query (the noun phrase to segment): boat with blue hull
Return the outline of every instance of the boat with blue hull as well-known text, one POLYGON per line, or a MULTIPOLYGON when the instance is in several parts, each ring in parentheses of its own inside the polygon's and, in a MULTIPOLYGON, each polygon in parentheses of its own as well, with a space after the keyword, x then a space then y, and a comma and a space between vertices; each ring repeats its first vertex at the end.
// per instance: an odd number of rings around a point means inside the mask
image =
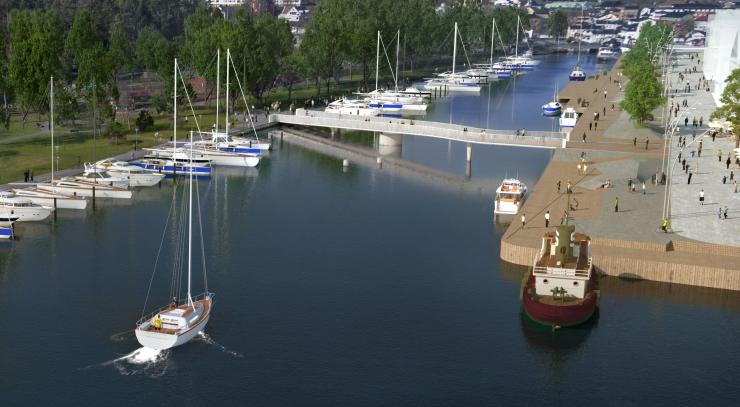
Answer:
POLYGON ((130 163, 147 171, 161 173, 170 175, 188 175, 191 173, 197 176, 210 176, 212 171, 210 164, 210 160, 193 160, 192 164, 187 160, 182 160, 164 158, 153 156, 147 156, 139 160, 130 163))
POLYGON ((547 102, 547 104, 542 105, 543 115, 548 116, 558 116, 561 114, 562 110, 562 106, 560 102, 557 101, 547 102))
POLYGON ((7 223, 9 224, 4 225, 0 225, 0 239, 6 239, 4 240, 12 239, 13 237, 13 229, 12 224, 7 223))

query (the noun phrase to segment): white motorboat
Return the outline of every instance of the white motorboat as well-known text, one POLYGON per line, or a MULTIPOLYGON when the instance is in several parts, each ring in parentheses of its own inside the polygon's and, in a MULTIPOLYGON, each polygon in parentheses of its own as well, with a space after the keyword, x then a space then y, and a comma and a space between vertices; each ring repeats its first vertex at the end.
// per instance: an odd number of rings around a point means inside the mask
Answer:
MULTIPOLYGON (((205 268, 203 269, 205 292, 197 296, 192 296, 191 292, 193 261, 192 257, 193 247, 193 193, 198 191, 193 189, 193 172, 189 176, 187 195, 188 200, 187 251, 182 249, 181 253, 187 253, 181 264, 187 264, 187 291, 183 300, 179 301, 176 296, 170 305, 161 307, 152 313, 141 318, 137 321, 135 331, 136 338, 142 346, 157 350, 167 349, 184 344, 193 338, 205 328, 212 314, 214 294, 208 291, 205 273, 205 268)), ((183 271, 179 267, 174 270, 170 280, 178 282, 176 287, 180 287, 180 277, 183 271)), ((201 244, 203 244, 202 229, 200 226, 201 244)), ((172 230, 183 229, 179 225, 172 230)), ((200 206, 196 206, 199 211, 200 206)))
POLYGON ((571 107, 567 107, 566 109, 562 111, 559 121, 559 126, 562 128, 571 128, 575 127, 578 118, 578 114, 575 109, 571 107))
POLYGON ((119 188, 128 189, 129 185, 129 180, 124 178, 110 175, 106 170, 100 169, 90 163, 84 163, 85 172, 79 176, 75 176, 74 179, 102 185, 114 186, 119 188))
POLYGON ((29 188, 25 189, 12 189, 13 193, 17 196, 29 199, 36 204, 59 209, 67 209, 84 210, 87 206, 87 200, 81 197, 62 194, 36 188, 29 188))
POLYGON ((612 48, 606 47, 601 47, 598 49, 597 58, 599 60, 607 60, 616 58, 619 55, 612 48))
POLYGON ((380 114, 379 110, 368 107, 367 103, 345 99, 339 99, 329 104, 325 109, 325 112, 330 113, 361 116, 376 116, 380 114))
POLYGON ((497 189, 494 204, 494 213, 499 214, 517 214, 526 198, 527 187, 517 179, 504 179, 501 185, 497 189))
POLYGON ((2 192, 0 195, 0 221, 9 222, 41 221, 46 219, 51 215, 53 208, 46 207, 41 205, 35 204, 29 199, 23 197, 19 197, 9 192, 2 192))
POLYGON ((60 180, 55 180, 48 183, 41 183, 37 184, 37 189, 53 192, 59 194, 81 197, 112 198, 121 199, 129 199, 133 196, 130 190, 107 185, 78 180, 74 178, 65 177, 60 180))
POLYGON ((543 114, 546 116, 560 116, 562 109, 562 104, 558 101, 557 96, 557 90, 555 90, 552 101, 547 103, 542 106, 543 114))
POLYGON ((113 161, 106 159, 95 163, 96 168, 104 170, 109 174, 116 177, 126 179, 129 181, 129 186, 133 187, 146 186, 153 186, 158 184, 166 176, 163 174, 155 173, 150 171, 146 171, 140 167, 129 163, 125 161, 113 161))

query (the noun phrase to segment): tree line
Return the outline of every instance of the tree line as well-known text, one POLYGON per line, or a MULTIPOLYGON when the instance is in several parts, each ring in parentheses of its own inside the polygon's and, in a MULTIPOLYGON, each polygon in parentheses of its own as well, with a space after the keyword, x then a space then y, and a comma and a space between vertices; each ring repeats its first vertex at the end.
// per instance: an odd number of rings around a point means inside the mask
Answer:
POLYGON ((630 114, 631 119, 639 126, 643 125, 645 121, 653 119, 652 111, 666 102, 666 98, 662 95, 664 90, 658 78, 658 66, 660 62, 668 59, 669 46, 673 39, 673 28, 668 24, 662 23, 652 25, 648 24, 642 26, 637 40, 634 45, 624 56, 622 60, 623 73, 630 78, 625 90, 624 99, 621 103, 621 107, 630 114))
MULTIPOLYGON (((303 79, 315 80, 319 98, 324 82, 331 93, 332 80, 336 85, 347 63, 361 67, 363 81, 367 84, 374 71, 376 34, 379 29, 389 47, 389 56, 393 59, 391 39, 401 30, 402 57, 411 66, 422 57, 452 56, 452 26, 457 21, 467 53, 487 54, 490 45, 492 17, 496 19, 496 49, 511 46, 517 33, 517 17, 521 17, 522 30, 529 28, 525 9, 503 7, 484 12, 479 2, 449 1, 444 13, 438 13, 436 0, 323 0, 313 10, 300 44, 296 44, 288 23, 269 14, 252 15, 245 7, 226 20, 220 12, 198 0, 165 1, 155 0, 6 0, 0 9, 0 92, 3 96, 2 120, 7 123, 9 102, 25 117, 31 112, 43 113, 48 110, 48 82, 51 75, 58 81, 55 108, 60 120, 72 120, 79 114, 79 104, 99 111, 99 120, 115 119, 112 101, 119 97, 115 79, 120 73, 141 70, 155 71, 163 80, 164 91, 154 97, 153 104, 159 112, 171 111, 173 58, 177 57, 186 74, 213 80, 216 76, 215 50, 230 49, 235 67, 231 74, 237 76, 247 92, 259 100, 270 89, 279 84, 291 90, 293 85, 303 79)), ((221 63, 221 76, 225 74, 226 65, 221 63)), ((465 61, 460 51, 458 60, 465 61)), ((381 69, 388 64, 381 60, 381 69)))

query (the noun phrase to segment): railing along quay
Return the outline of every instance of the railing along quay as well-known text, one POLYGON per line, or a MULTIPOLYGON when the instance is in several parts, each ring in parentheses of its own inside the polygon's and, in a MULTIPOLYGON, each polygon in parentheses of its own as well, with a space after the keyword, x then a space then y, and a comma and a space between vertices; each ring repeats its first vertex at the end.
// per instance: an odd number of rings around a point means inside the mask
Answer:
POLYGON ((503 145, 544 148, 563 148, 567 139, 567 133, 561 132, 503 130, 478 128, 461 125, 404 118, 363 116, 330 113, 298 109, 295 114, 272 114, 269 119, 271 123, 301 125, 395 134, 405 134, 437 138, 476 144, 503 145))

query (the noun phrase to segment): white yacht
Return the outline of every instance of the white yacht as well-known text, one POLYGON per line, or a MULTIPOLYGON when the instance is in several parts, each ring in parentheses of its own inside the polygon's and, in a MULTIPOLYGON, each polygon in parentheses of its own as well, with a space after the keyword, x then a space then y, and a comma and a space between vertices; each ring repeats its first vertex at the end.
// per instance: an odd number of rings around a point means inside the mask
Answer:
POLYGON ((112 161, 108 159, 95 162, 95 167, 105 171, 109 174, 116 177, 125 179, 129 181, 129 186, 133 187, 144 186, 153 186, 158 184, 166 175, 143 170, 141 167, 122 161, 112 161))
POLYGON ((8 192, 4 192, 0 194, 0 221, 8 222, 23 221, 40 221, 44 220, 50 216, 53 209, 41 205, 35 204, 29 199, 16 196, 8 192))
POLYGON ((96 198, 106 198, 129 199, 133 196, 130 190, 107 185, 78 180, 73 178, 66 177, 59 180, 55 180, 48 183, 41 183, 37 184, 37 189, 67 195, 78 197, 93 197, 93 193, 96 198))
POLYGON ((325 112, 330 113, 361 116, 376 116, 380 114, 379 110, 368 107, 367 103, 345 99, 340 99, 331 103, 325 108, 325 112))
POLYGON ((59 209, 65 209, 84 210, 87 206, 87 200, 81 197, 62 194, 36 188, 29 188, 25 189, 13 189, 12 191, 16 196, 25 198, 36 204, 59 209))
POLYGON ((566 109, 562 111, 559 121, 559 126, 562 128, 571 128, 575 127, 578 118, 578 114, 575 109, 571 107, 567 107, 566 109))
POLYGON ((599 60, 607 60, 616 58, 619 55, 612 48, 606 47, 601 47, 598 49, 597 58, 599 60))
MULTIPOLYGON (((204 292, 194 297, 191 292, 193 261, 192 257, 193 247, 193 194, 198 192, 193 187, 193 173, 189 172, 189 178, 187 196, 187 251, 183 250, 184 258, 180 259, 183 268, 176 267, 169 278, 173 281, 177 281, 180 288, 180 277, 187 268, 187 290, 185 296, 181 302, 175 297, 173 302, 167 306, 161 307, 150 314, 143 316, 137 321, 135 331, 136 338, 142 346, 152 349, 159 350, 167 349, 184 344, 193 338, 205 328, 210 318, 213 308, 213 302, 214 294, 208 291, 205 270, 205 259, 203 259, 204 292)), ((201 246, 203 245, 203 232, 202 225, 199 229, 201 246)), ((186 227, 182 225, 172 229, 184 231, 186 227)), ((199 204, 194 207, 199 211, 199 204)), ((175 294, 179 294, 179 287, 175 294)), ((182 210, 186 209, 184 204, 182 210)))
POLYGON ((85 169, 82 175, 75 176, 74 179, 102 185, 112 186, 124 189, 128 189, 129 185, 129 181, 128 179, 111 175, 106 170, 100 169, 90 163, 84 163, 84 167, 85 169))
POLYGON ((497 188, 494 206, 494 214, 517 214, 526 198, 527 187, 517 179, 504 179, 501 185, 497 188))

